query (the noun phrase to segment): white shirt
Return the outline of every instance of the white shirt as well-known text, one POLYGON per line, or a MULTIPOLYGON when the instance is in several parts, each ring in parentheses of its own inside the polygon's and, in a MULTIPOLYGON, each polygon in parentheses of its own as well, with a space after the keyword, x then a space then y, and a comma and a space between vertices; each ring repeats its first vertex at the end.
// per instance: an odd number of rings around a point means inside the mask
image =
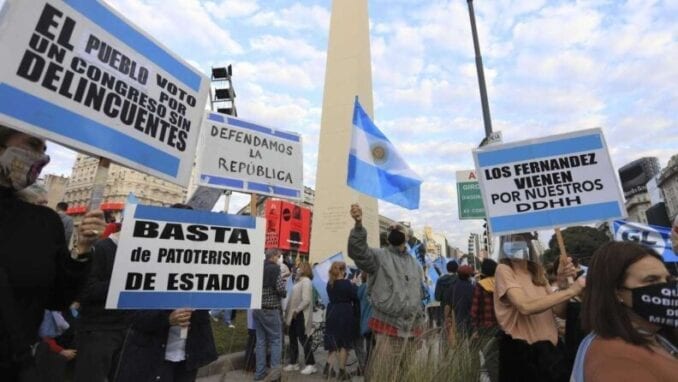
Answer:
POLYGON ((165 360, 175 362, 179 362, 185 360, 185 352, 186 338, 181 338, 181 326, 171 326, 168 333, 168 337, 166 345, 165 360))

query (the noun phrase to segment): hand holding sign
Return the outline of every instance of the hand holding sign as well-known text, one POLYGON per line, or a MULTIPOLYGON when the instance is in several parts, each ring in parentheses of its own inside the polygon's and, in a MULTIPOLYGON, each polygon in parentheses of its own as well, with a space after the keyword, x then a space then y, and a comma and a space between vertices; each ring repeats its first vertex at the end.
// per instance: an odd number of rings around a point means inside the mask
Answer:
POLYGON ((193 311, 191 309, 187 309, 177 309, 171 312, 168 319, 171 326, 175 326, 188 327, 190 323, 191 316, 193 311))
POLYGON ((87 253, 97 239, 98 240, 102 232, 104 231, 106 224, 103 218, 103 212, 99 210, 88 212, 84 217, 78 229, 78 245, 77 243, 78 254, 87 253))

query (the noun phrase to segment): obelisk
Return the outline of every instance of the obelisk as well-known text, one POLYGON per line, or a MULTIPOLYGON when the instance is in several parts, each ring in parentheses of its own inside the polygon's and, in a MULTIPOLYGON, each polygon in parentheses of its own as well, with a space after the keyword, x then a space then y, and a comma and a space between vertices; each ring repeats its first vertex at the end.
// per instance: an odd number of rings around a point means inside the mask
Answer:
POLYGON ((310 263, 316 262, 341 251, 347 260, 347 241, 350 230, 354 224, 349 213, 351 203, 359 203, 363 210, 363 224, 368 232, 369 246, 378 247, 379 243, 378 205, 376 199, 357 192, 346 185, 348 157, 351 141, 353 105, 356 95, 368 115, 373 116, 372 82, 368 10, 368 0, 334 0, 332 6, 326 67, 316 179, 316 189, 311 236, 310 263))

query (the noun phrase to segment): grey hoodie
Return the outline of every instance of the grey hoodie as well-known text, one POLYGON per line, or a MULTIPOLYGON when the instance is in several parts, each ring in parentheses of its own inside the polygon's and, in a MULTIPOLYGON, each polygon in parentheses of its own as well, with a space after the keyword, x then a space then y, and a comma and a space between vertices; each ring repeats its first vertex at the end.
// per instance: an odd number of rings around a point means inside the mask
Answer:
POLYGON ((423 326, 425 316, 421 302, 423 297, 422 292, 423 273, 420 266, 415 259, 406 252, 402 252, 396 247, 392 246, 382 249, 368 247, 367 240, 367 232, 362 225, 357 225, 351 231, 348 242, 348 255, 362 271, 367 272, 370 276, 368 280, 368 295, 373 307, 373 318, 398 328, 398 337, 410 337, 423 326))

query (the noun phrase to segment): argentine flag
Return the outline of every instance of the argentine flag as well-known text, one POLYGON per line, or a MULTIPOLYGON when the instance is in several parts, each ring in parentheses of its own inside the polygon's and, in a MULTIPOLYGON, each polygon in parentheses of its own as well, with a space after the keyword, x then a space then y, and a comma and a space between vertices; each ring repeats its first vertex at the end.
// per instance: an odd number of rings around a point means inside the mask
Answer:
POLYGON ((409 209, 417 209, 419 205, 421 179, 408 166, 385 135, 375 126, 361 106, 356 96, 353 117, 352 143, 349 155, 347 184, 356 190, 374 197, 409 209))

